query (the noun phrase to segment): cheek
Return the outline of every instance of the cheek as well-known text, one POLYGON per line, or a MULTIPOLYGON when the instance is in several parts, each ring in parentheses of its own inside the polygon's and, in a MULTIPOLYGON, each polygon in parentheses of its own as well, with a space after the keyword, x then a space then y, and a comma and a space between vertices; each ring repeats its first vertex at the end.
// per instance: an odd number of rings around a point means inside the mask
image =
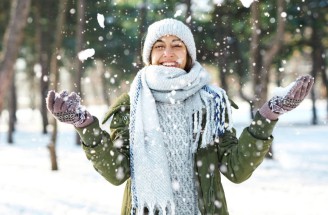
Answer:
POLYGON ((188 51, 184 50, 180 52, 180 56, 184 58, 185 60, 187 57, 187 52, 188 51))
POLYGON ((180 52, 178 56, 178 57, 182 64, 182 61, 184 64, 187 60, 187 52, 183 51, 184 52, 180 52))
POLYGON ((158 58, 159 55, 153 52, 151 54, 150 62, 152 65, 156 65, 158 61, 159 57, 158 58))

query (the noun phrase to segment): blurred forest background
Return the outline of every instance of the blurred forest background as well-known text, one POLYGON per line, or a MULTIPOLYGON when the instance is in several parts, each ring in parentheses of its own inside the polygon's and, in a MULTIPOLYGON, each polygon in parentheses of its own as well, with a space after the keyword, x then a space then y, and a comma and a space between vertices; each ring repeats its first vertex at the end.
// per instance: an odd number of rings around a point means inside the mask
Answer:
MULTIPOLYGON (((212 73, 214 83, 225 89, 231 98, 247 101, 250 105, 250 116, 270 95, 274 87, 286 85, 302 74, 310 74, 315 77, 315 86, 309 98, 312 99, 312 124, 318 124, 315 104, 318 99, 327 101, 328 93, 327 63, 328 45, 328 0, 261 0, 253 2, 249 8, 243 6, 239 0, 101 0, 97 1, 77 0, 0 0, 0 114, 8 118, 8 143, 14 143, 13 134, 15 128, 17 109, 28 108, 39 111, 42 118, 42 133, 53 132, 49 148, 54 160, 57 127, 56 122, 48 116, 44 100, 48 91, 52 89, 59 91, 64 90, 80 92, 84 105, 109 105, 121 92, 128 91, 132 78, 142 66, 141 55, 142 40, 149 24, 163 18, 173 17, 182 21, 189 25, 195 37, 197 49, 197 59, 212 73), (94 56, 83 61, 78 60, 78 53, 92 47, 95 51, 94 56), (98 14, 105 16, 105 26, 101 27, 97 19, 98 14)), ((56 163, 53 159, 52 169, 56 169, 56 163)))

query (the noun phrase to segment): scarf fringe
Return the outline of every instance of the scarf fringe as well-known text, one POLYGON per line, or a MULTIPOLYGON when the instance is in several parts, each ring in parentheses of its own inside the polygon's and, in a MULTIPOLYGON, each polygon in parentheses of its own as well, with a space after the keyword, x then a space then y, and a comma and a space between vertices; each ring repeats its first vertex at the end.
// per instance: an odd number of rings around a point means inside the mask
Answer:
POLYGON ((175 209, 174 202, 172 201, 170 202, 169 202, 165 205, 158 205, 157 203, 153 203, 149 204, 148 202, 144 202, 140 205, 144 205, 142 207, 138 208, 137 213, 138 215, 141 214, 141 215, 144 214, 144 208, 147 208, 149 212, 148 215, 155 215, 155 211, 158 210, 161 212, 163 212, 159 214, 166 215, 174 215, 175 213, 175 209))
MULTIPOLYGON (((223 89, 213 86, 205 85, 200 92, 201 97, 203 102, 206 109, 206 122, 202 136, 201 148, 205 148, 208 144, 216 140, 224 134, 225 130, 231 130, 233 125, 231 110, 231 105, 225 91, 223 89)), ((195 118, 196 121, 199 120, 199 122, 194 122, 194 124, 201 124, 203 118, 195 118)), ((195 142, 199 141, 199 137, 200 129, 198 128, 198 133, 196 136, 195 142)), ((197 111, 201 113, 201 109, 197 111)))

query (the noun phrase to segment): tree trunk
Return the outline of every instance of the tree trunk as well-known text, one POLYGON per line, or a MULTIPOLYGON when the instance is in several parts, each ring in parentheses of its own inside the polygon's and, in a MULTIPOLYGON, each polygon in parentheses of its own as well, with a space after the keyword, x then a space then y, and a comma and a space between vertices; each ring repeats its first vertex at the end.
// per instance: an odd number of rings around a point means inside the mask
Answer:
MULTIPOLYGON (((77 19, 76 38, 76 56, 77 56, 79 52, 83 49, 83 42, 84 40, 83 35, 85 19, 85 9, 86 5, 85 0, 78 0, 77 3, 77 19)), ((81 82, 83 72, 82 63, 77 57, 75 57, 75 66, 77 74, 76 77, 76 90, 80 95, 82 99, 83 96, 81 82)), ((80 137, 76 131, 76 144, 80 146, 80 137)))
POLYGON ((250 70, 253 78, 254 86, 254 95, 255 93, 254 101, 254 105, 253 107, 255 111, 259 108, 267 101, 269 77, 270 68, 275 57, 282 47, 285 29, 285 19, 282 15, 282 12, 285 11, 285 0, 277 0, 277 31, 273 40, 272 44, 269 44, 269 49, 265 50, 265 54, 261 57, 260 36, 261 32, 260 25, 260 10, 258 1, 253 2, 251 6, 251 16, 252 32, 251 51, 251 55, 250 70))
MULTIPOLYGON (((328 118, 328 79, 326 71, 327 66, 326 65, 325 49, 324 47, 323 40, 324 36, 322 35, 323 33, 323 29, 316 27, 313 26, 314 29, 315 27, 317 32, 318 31, 317 39, 317 43, 318 43, 316 46, 318 50, 317 57, 318 64, 318 68, 321 74, 323 84, 325 88, 325 92, 327 104, 326 108, 327 116, 327 120, 328 118)), ((316 18, 318 19, 322 19, 322 16, 319 12, 319 17, 316 18)))
POLYGON ((9 113, 9 120, 8 139, 8 143, 12 144, 13 142, 14 144, 13 135, 13 134, 15 130, 16 117, 17 105, 17 96, 15 82, 15 74, 14 72, 13 76, 9 94, 9 100, 8 98, 9 104, 8 103, 9 113))
POLYGON ((278 0, 277 3, 277 31, 275 35, 275 37, 272 44, 271 44, 270 48, 265 54, 263 58, 263 65, 261 74, 265 74, 264 81, 265 79, 264 85, 262 85, 259 107, 266 101, 267 101, 269 77, 270 75, 270 68, 275 57, 281 49, 283 45, 283 41, 285 30, 285 26, 286 18, 282 16, 282 14, 286 9, 286 7, 285 0, 278 0))
POLYGON ((138 53, 136 61, 137 63, 137 69, 143 68, 142 67, 143 64, 142 57, 143 39, 146 32, 147 11, 148 0, 142 0, 142 2, 139 9, 140 9, 139 16, 140 17, 139 22, 138 32, 141 43, 137 46, 137 53, 138 53))
MULTIPOLYGON (((51 143, 47 145, 48 150, 49 148, 50 156, 51 166, 51 170, 55 171, 58 170, 58 166, 56 150, 56 144, 55 144, 56 139, 55 137, 54 141, 52 137, 52 141, 51 143)), ((56 126, 55 124, 54 126, 53 133, 57 133, 57 122, 55 121, 56 126)))
POLYGON ((328 78, 326 72, 326 67, 327 69, 326 65, 324 57, 323 59, 324 54, 324 50, 322 45, 321 47, 321 70, 322 80, 325 87, 325 91, 327 104, 326 108, 327 116, 327 120, 328 118, 328 78))
POLYGON ((251 78, 252 77, 253 81, 253 85, 254 97, 251 102, 252 106, 251 107, 251 111, 254 112, 254 109, 259 107, 261 105, 259 105, 261 98, 261 91, 264 83, 263 82, 263 77, 265 81, 265 74, 261 75, 262 69, 262 61, 260 51, 260 16, 260 10, 259 3, 258 1, 254 1, 251 6, 251 18, 252 32, 250 48, 250 62, 249 69, 251 78))
MULTIPOLYGON (((311 53, 312 61, 312 67, 311 74, 315 79, 320 69, 320 59, 322 58, 320 48, 320 39, 318 35, 318 31, 316 27, 315 20, 316 19, 312 17, 312 33, 311 37, 312 55, 311 53)), ((315 103, 316 99, 315 92, 313 88, 312 89, 311 93, 312 107, 312 123, 313 125, 317 125, 318 123, 317 112, 315 103)))
MULTIPOLYGON (((227 52, 229 51, 225 45, 224 46, 220 46, 219 50, 217 52, 219 53, 216 59, 219 70, 220 87, 227 90, 226 74, 227 68, 227 62, 229 61, 227 58, 227 52)), ((215 6, 215 8, 213 12, 215 29, 219 29, 221 30, 216 30, 214 34, 214 39, 221 44, 226 44, 225 37, 226 39, 229 33, 228 29, 228 33, 223 31, 225 28, 221 26, 222 21, 220 16, 221 12, 221 7, 217 6, 215 6)), ((230 26, 226 26, 227 28, 231 27, 228 22, 228 25, 230 26)))
MULTIPOLYGON (((65 22, 66 8, 66 1, 68 0, 60 0, 58 4, 59 4, 59 8, 58 12, 55 36, 54 50, 51 59, 50 70, 50 74, 51 74, 53 78, 54 90, 58 91, 59 74, 59 70, 57 61, 57 57, 60 53, 60 49, 62 42, 62 38, 61 29, 65 22)), ((58 129, 56 120, 54 120, 53 123, 53 131, 51 137, 50 143, 48 144, 48 148, 50 152, 51 168, 51 170, 58 170, 58 165, 56 153, 56 146, 58 129)))
POLYGON ((42 120, 43 135, 47 133, 47 125, 49 124, 48 117, 48 113, 45 101, 45 98, 49 89, 49 80, 50 62, 52 50, 53 41, 52 36, 53 38, 53 31, 52 31, 55 27, 52 21, 44 22, 44 20, 51 20, 57 15, 54 11, 54 0, 44 4, 40 1, 35 1, 35 8, 34 13, 36 18, 35 25, 35 44, 38 55, 37 60, 41 67, 40 89, 40 93, 41 105, 40 109, 42 120))
POLYGON ((101 70, 102 76, 101 80, 102 84, 102 95, 106 105, 109 106, 111 104, 110 100, 109 91, 110 93, 107 82, 107 77, 106 79, 107 74, 106 74, 107 72, 105 68, 104 67, 103 63, 101 61, 101 70))
POLYGON ((14 65, 18 55, 20 46, 23 38, 24 33, 24 29, 26 25, 26 22, 29 11, 30 5, 31 0, 13 0, 11 6, 11 13, 10 20, 3 39, 3 52, 2 50, 3 58, 1 59, 0 66, 0 110, 2 110, 4 99, 9 87, 12 82, 13 72, 14 65))

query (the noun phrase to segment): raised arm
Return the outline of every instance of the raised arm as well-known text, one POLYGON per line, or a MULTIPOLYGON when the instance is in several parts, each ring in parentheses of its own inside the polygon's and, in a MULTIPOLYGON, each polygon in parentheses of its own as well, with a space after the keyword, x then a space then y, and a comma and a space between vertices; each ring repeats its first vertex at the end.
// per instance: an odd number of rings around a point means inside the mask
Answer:
POLYGON ((82 140, 82 145, 87 157, 92 163, 94 167, 106 180, 115 185, 119 185, 125 182, 130 176, 129 145, 128 123, 123 123, 122 118, 127 119, 129 109, 117 108, 117 104, 110 108, 107 118, 113 117, 111 125, 111 135, 100 128, 98 119, 90 114, 80 103, 80 97, 74 92, 69 94, 65 91, 58 93, 50 90, 46 99, 48 109, 53 116, 58 120, 62 122, 74 125, 82 140))

